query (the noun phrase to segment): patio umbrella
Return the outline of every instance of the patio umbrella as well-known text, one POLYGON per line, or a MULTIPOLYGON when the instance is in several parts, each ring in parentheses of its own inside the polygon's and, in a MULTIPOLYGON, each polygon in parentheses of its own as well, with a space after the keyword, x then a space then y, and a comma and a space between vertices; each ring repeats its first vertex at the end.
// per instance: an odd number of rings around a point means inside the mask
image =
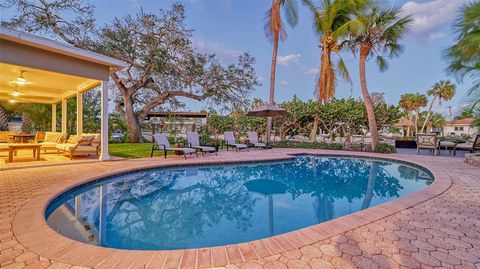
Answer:
POLYGON ((247 116, 266 117, 275 117, 289 114, 287 110, 270 104, 266 104, 255 108, 251 110, 247 113, 247 116))
MULTIPOLYGON (((269 218, 269 227, 270 235, 273 236, 274 234, 273 207, 273 199, 272 195, 277 194, 282 194, 286 192, 286 185, 281 182, 269 179, 258 179, 256 180, 252 180, 245 183, 244 184, 249 192, 254 192, 268 196, 269 218)), ((271 178, 270 171, 267 172, 271 178)))
MULTIPOLYGON (((246 113, 247 116, 264 117, 275 117, 289 114, 287 110, 270 104, 266 104, 255 108, 246 113)), ((266 142, 269 143, 270 141, 270 137, 266 135, 266 142)))

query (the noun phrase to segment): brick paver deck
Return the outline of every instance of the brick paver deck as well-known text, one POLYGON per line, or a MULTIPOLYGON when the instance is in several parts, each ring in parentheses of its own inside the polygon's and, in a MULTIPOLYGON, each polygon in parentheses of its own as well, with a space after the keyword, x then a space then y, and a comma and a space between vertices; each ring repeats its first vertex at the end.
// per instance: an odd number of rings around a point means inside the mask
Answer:
MULTIPOLYGON (((149 166, 184 163, 266 159, 284 157, 289 153, 306 150, 275 150, 234 153, 223 153, 218 156, 185 160, 173 157, 166 161, 160 158, 57 166, 0 171, 0 268, 69 268, 78 266, 104 268, 179 268, 219 266, 229 268, 436 268, 467 268, 480 269, 480 169, 463 163, 462 158, 396 155, 371 155, 397 158, 423 165, 433 172, 437 180, 428 188, 415 194, 341 218, 277 237, 224 247, 175 251, 133 251, 115 250, 78 243, 59 235, 47 226, 43 218, 43 211, 47 202, 58 192, 71 186, 103 174, 149 166)), ((310 151, 329 154, 333 153, 346 154, 346 152, 324 151, 310 151)))

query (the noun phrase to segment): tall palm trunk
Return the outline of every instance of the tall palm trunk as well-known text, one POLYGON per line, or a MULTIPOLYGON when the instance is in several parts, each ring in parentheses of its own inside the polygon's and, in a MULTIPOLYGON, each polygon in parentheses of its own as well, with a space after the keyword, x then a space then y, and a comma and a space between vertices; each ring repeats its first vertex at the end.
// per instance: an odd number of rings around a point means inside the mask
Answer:
POLYGON ((367 86, 366 77, 366 69, 365 67, 366 63, 366 59, 371 49, 371 44, 362 44, 360 51, 360 60, 359 64, 360 78, 361 88, 364 101, 366 108, 367 115, 369 127, 371 135, 372 143, 372 151, 375 151, 377 145, 379 141, 379 136, 375 117, 374 106, 369 94, 367 86))
MULTIPOLYGON (((276 66, 278 50, 280 30, 280 26, 276 28, 273 34, 273 49, 271 67, 270 87, 269 98, 269 104, 273 105, 274 101, 275 78, 276 70, 276 66)), ((268 116, 267 120, 266 137, 266 142, 269 143, 270 141, 272 126, 272 118, 268 116)), ((271 12, 279 12, 280 8, 281 2, 282 1, 278 0, 275 2, 276 8, 271 10, 273 11, 271 12)), ((278 13, 278 17, 280 16, 278 13)))
POLYGON ((8 116, 6 108, 1 104, 0 105, 0 131, 4 131, 8 130, 8 116))
POLYGON ((425 130, 426 125, 429 119, 432 109, 433 105, 435 101, 438 96, 439 95, 434 95, 434 96, 429 106, 429 109, 426 117, 424 122, 422 126, 421 132, 424 132, 425 130))
POLYGON ((416 113, 415 116, 415 122, 414 120, 415 126, 415 134, 419 133, 418 132, 418 126, 419 112, 419 108, 417 108, 415 112, 416 113))
MULTIPOLYGON (((333 86, 332 81, 333 77, 331 65, 331 49, 325 43, 322 48, 322 53, 320 63, 320 68, 319 79, 317 87, 318 101, 320 103, 325 102, 332 98, 333 95, 332 90, 333 86)), ((315 118, 313 126, 310 136, 310 142, 316 142, 316 135, 317 137, 319 123, 317 118, 315 118)))

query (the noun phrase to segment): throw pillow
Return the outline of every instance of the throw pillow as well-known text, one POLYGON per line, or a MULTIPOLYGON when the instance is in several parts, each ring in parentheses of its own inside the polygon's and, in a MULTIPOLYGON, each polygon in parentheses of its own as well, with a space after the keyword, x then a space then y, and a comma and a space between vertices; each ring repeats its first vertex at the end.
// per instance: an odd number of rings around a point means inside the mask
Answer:
POLYGON ((93 140, 94 140, 95 137, 93 136, 82 136, 80 140, 78 142, 79 145, 83 146, 87 146, 91 145, 93 140))

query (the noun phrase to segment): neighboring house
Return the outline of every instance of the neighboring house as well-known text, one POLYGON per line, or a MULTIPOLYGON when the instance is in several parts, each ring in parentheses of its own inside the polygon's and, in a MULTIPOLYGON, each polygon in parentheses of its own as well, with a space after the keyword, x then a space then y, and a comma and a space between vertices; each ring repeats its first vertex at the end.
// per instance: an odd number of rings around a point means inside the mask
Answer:
POLYGON ((444 136, 449 135, 458 135, 465 134, 471 136, 475 134, 476 134, 476 132, 475 127, 472 127, 473 121, 474 123, 474 118, 463 118, 465 119, 454 120, 446 122, 445 126, 443 128, 443 134, 444 136))

